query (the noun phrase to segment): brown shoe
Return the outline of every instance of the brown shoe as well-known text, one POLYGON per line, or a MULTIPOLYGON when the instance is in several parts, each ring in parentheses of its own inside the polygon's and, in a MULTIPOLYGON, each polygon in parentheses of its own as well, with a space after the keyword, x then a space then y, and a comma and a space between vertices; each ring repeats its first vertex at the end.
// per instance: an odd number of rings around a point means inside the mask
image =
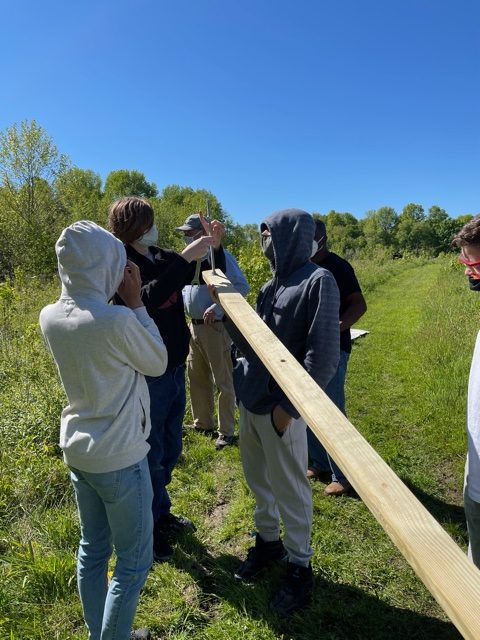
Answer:
POLYGON ((328 496, 332 496, 337 497, 342 496, 349 493, 351 489, 350 483, 346 479, 342 482, 337 482, 339 481, 332 482, 325 487, 324 494, 328 496))
POLYGON ((306 477, 310 480, 316 480, 314 479, 321 480, 327 482, 331 481, 332 473, 331 469, 317 469, 310 466, 307 470, 306 477))

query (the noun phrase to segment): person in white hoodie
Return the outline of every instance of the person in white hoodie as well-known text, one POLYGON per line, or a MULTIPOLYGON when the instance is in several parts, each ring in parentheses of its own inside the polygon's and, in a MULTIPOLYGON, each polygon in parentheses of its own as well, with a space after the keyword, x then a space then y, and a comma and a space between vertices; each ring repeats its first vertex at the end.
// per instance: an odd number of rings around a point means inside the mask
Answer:
POLYGON ((78 587, 90 640, 120 640, 148 637, 147 631, 131 631, 139 595, 152 563, 152 490, 147 460, 150 427, 149 395, 144 376, 161 376, 166 369, 167 353, 158 329, 141 302, 139 269, 127 260, 124 245, 110 233, 92 222, 80 221, 63 230, 55 246, 62 289, 60 299, 40 312, 40 326, 48 347, 53 354, 68 401, 61 415, 60 445, 69 468, 80 517, 81 533, 77 567, 78 587), (114 548, 118 560, 109 586, 107 579, 108 562, 114 548), (126 307, 109 305, 109 301, 117 290, 126 307))

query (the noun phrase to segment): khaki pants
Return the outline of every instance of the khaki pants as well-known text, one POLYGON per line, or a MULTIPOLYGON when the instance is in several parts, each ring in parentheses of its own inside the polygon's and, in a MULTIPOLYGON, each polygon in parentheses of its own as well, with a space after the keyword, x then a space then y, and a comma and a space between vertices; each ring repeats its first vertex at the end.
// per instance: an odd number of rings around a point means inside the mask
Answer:
POLYGON ((214 384, 218 389, 218 431, 226 436, 232 436, 234 431, 235 395, 232 376, 231 340, 222 322, 217 322, 212 325, 190 325, 191 338, 189 354, 187 360, 187 370, 190 388, 191 409, 195 425, 202 429, 214 431, 214 384))
POLYGON ((300 418, 292 422, 281 438, 272 425, 270 415, 261 415, 253 414, 240 403, 240 450, 246 480, 256 499, 255 520, 257 530, 263 540, 267 542, 280 539, 280 516, 284 525, 284 544, 291 562, 304 566, 308 565, 313 552, 310 543, 313 510, 311 487, 306 475, 308 452, 306 429, 306 423, 300 418))

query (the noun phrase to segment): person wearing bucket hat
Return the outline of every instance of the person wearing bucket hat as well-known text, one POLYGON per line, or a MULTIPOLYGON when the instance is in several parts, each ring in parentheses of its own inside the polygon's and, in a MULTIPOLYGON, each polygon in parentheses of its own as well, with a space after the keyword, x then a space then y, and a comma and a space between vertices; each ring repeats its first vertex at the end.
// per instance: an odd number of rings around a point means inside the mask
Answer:
MULTIPOLYGON (((191 336, 189 352, 187 360, 187 371, 190 388, 190 397, 193 420, 192 428, 201 432, 214 433, 214 387, 218 388, 218 436, 215 443, 217 451, 234 443, 235 394, 233 384, 231 349, 232 341, 223 323, 224 315, 220 306, 212 301, 206 284, 200 284, 199 279, 195 279, 183 289, 185 309, 191 319, 189 325, 191 336)), ((246 279, 232 254, 224 249, 226 268, 226 275, 230 281, 242 295, 246 296, 250 290, 246 279)), ((195 213, 187 217, 184 224, 176 228, 183 233, 186 245, 205 234, 199 214, 195 213)))
MULTIPOLYGON (((193 528, 193 524, 188 518, 172 514, 170 497, 167 490, 173 471, 182 451, 182 429, 186 403, 185 386, 185 363, 189 348, 190 335, 185 316, 182 292, 183 287, 191 282, 198 268, 200 280, 202 271, 211 268, 208 259, 203 259, 213 245, 216 264, 224 271, 225 257, 221 243, 224 227, 218 220, 211 223, 212 234, 197 239, 179 253, 157 246, 158 234, 154 221, 154 211, 149 202, 141 197, 125 197, 113 203, 110 208, 108 219, 109 228, 125 245, 127 257, 139 267, 142 282, 141 293, 142 302, 158 327, 166 345, 168 354, 168 364, 164 375, 156 377, 146 377, 150 395, 150 414, 152 426, 149 440, 150 448, 148 459, 154 494, 152 507, 154 522, 154 559, 158 562, 169 560, 173 554, 172 544, 180 532, 193 528)), ((121 304, 123 300, 117 295, 116 302, 121 304)))

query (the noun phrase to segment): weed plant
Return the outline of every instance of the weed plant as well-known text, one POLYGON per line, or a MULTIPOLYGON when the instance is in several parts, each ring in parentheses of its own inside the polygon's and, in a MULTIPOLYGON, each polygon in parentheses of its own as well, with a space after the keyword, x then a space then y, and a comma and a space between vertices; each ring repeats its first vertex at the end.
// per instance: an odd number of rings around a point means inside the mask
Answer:
MULTIPOLYGON (((361 501, 356 498, 326 499, 321 482, 314 482, 313 566, 317 577, 313 604, 284 622, 269 615, 267 603, 283 569, 275 568, 255 585, 236 584, 231 573, 252 542, 253 499, 245 483, 236 446, 216 452, 211 438, 189 431, 184 436, 184 451, 171 485, 174 512, 191 516, 198 530, 178 541, 172 563, 154 566, 142 594, 136 623, 150 627, 157 638, 215 640, 262 640, 429 639, 458 639, 459 635, 361 501)), ((478 296, 468 292, 461 270, 445 258, 359 263, 355 265, 370 308, 360 324, 372 333, 355 344, 350 361, 347 388, 347 409, 349 418, 461 545, 467 543, 461 503, 462 471, 465 449, 465 402, 469 363, 478 326, 478 296)), ((44 347, 37 327, 38 310, 58 297, 58 284, 19 278, 15 285, 0 286, 1 453, 0 464, 0 638, 78 640, 87 639, 76 589, 75 560, 79 528, 67 472, 57 445, 60 412, 65 402, 53 362, 44 347)))

